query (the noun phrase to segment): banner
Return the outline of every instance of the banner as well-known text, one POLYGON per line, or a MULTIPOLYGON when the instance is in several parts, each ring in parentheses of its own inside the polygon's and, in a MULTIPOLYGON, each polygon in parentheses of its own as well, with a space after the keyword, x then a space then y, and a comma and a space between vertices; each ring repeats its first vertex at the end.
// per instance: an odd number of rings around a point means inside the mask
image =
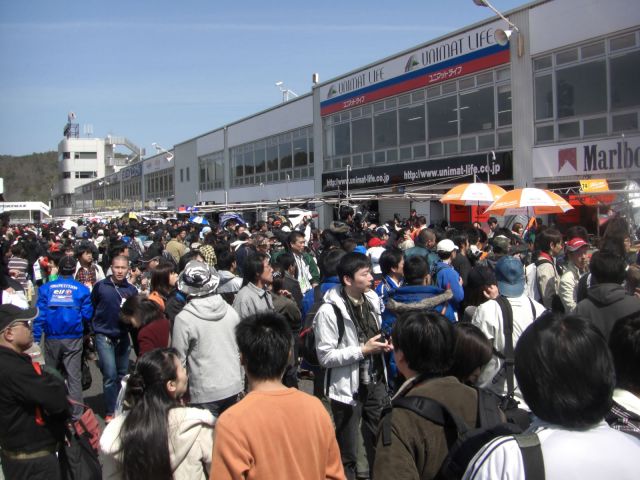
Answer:
MULTIPOLYGON (((491 181, 511 181, 513 177, 513 166, 512 151, 506 152, 496 152, 496 160, 487 159, 486 154, 457 157, 406 163, 398 163, 354 169, 349 172, 349 190, 357 190, 378 187, 408 187, 422 185, 427 185, 436 181, 450 179, 452 183, 472 182, 475 174, 478 181, 486 181, 488 169, 491 181)), ((341 191, 346 190, 347 175, 345 170, 322 174, 322 192, 341 191)))
POLYGON ((534 148, 532 155, 533 170, 534 178, 551 178, 575 176, 582 177, 586 175, 602 176, 611 173, 622 173, 629 174, 634 173, 636 179, 640 170, 640 136, 587 142, 534 148))
POLYGON ((500 22, 494 22, 476 29, 409 52, 337 80, 320 88, 321 114, 323 116, 399 94, 439 83, 507 63, 510 61, 509 45, 501 46, 495 42, 495 30, 502 27, 500 22))

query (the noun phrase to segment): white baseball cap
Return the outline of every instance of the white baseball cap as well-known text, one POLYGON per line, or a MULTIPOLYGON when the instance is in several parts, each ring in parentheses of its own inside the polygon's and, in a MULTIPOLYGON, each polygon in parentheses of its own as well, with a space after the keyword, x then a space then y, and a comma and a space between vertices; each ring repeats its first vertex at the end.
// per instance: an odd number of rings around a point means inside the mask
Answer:
POLYGON ((436 250, 439 252, 444 252, 449 253, 455 250, 458 250, 458 248, 451 239, 444 239, 437 243, 436 250))

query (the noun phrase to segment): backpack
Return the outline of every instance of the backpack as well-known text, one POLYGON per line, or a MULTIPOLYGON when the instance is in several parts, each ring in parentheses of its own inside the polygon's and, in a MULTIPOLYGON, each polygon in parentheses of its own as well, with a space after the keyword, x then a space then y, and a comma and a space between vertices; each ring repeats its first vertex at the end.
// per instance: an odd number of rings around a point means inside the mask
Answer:
MULTIPOLYGON (((534 296, 533 298, 543 304, 543 292, 541 292, 538 282, 537 270, 540 265, 545 264, 551 264, 556 272, 560 277, 562 272, 560 268, 547 258, 540 256, 534 264, 535 266, 534 285, 533 286, 534 296)), ((554 293, 551 299, 551 311, 559 313, 565 313, 564 305, 558 293, 554 293)))
MULTIPOLYGON (((299 334, 297 339, 298 353, 308 364, 314 367, 319 367, 320 363, 317 354, 316 348, 315 333, 312 326, 315 315, 323 302, 314 301, 314 305, 305 317, 304 327, 299 334), (311 319, 309 322, 309 316, 311 319)), ((338 340, 337 344, 339 345, 344 335, 345 327, 343 318, 339 308, 335 304, 330 304, 332 307, 336 316, 338 329, 338 340)), ((319 286, 316 286, 314 292, 314 298, 320 290, 319 286)))
POLYGON ((453 268, 451 265, 447 264, 440 264, 436 263, 433 267, 430 274, 431 276, 431 284, 435 286, 437 285, 437 275, 442 271, 448 268, 453 268))
MULTIPOLYGON (((506 370, 507 394, 502 398, 500 407, 504 412, 508 422, 518 425, 523 430, 529 427, 530 421, 529 413, 526 410, 518 408, 519 403, 514 396, 515 391, 514 378, 514 356, 513 333, 513 311, 511 305, 505 296, 501 295, 495 299, 500 307, 502 313, 505 342, 504 354, 501 353, 494 349, 493 353, 504 361, 504 367, 506 370)), ((535 306, 529 297, 533 320, 534 322, 537 318, 535 306)))
POLYGON ((430 398, 418 396, 408 396, 396 398, 384 412, 381 427, 383 446, 391 445, 391 413, 394 408, 404 408, 444 428, 448 447, 448 452, 435 478, 443 480, 461 479, 469 464, 478 451, 486 444, 499 436, 512 435, 516 440, 521 450, 524 464, 525 478, 532 479, 544 479, 544 465, 539 440, 536 434, 520 435, 521 430, 515 425, 503 422, 494 395, 490 392, 477 387, 478 397, 478 420, 475 428, 469 428, 463 420, 438 401, 430 398))
POLYGON ((438 401, 430 398, 411 395, 394 399, 389 407, 383 410, 381 428, 382 444, 388 447, 391 443, 391 413, 394 408, 404 408, 444 428, 449 450, 435 478, 445 480, 462 478, 469 464, 475 455, 485 445, 496 437, 508 435, 513 435, 521 449, 526 478, 531 479, 544 479, 544 464, 539 440, 536 434, 528 435, 519 435, 522 431, 518 426, 511 423, 504 423, 498 407, 497 398, 493 393, 481 388, 476 388, 478 395, 478 412, 476 428, 469 428, 463 420, 438 401))

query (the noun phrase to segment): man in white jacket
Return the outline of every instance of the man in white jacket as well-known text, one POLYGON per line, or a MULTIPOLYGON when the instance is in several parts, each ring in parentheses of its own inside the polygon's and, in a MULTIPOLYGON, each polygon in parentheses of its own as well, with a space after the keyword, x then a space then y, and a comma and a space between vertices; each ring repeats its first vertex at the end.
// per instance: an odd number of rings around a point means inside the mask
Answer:
POLYGON ((336 435, 346 476, 350 479, 356 478, 358 431, 362 422, 362 433, 370 469, 373 465, 376 434, 382 410, 389 401, 384 358, 383 354, 392 350, 392 345, 379 334, 381 322, 379 298, 370 288, 372 280, 370 259, 365 255, 353 252, 345 255, 337 268, 341 284, 326 292, 323 305, 319 309, 313 322, 318 358, 321 366, 326 369, 325 380, 325 392, 329 398, 336 428, 336 435))
POLYGON ((580 277, 587 271, 589 245, 584 239, 577 237, 566 242, 565 248, 568 259, 565 270, 560 279, 559 290, 559 295, 566 313, 570 313, 574 311, 577 305, 577 288, 580 277))

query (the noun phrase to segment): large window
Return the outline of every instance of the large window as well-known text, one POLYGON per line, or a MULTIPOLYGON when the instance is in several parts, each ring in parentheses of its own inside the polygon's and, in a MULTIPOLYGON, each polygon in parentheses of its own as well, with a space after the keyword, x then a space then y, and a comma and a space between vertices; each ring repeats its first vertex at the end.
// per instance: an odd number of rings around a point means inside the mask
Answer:
POLYGON ((374 132, 375 137, 374 146, 376 150, 391 147, 397 146, 397 111, 393 109, 393 111, 375 114, 374 119, 374 132))
POLYGON ((461 124, 460 131, 462 135, 467 134, 486 131, 494 129, 494 91, 493 87, 489 87, 467 92, 461 92, 459 96, 459 102, 460 120, 461 124))
POLYGON ((579 46, 543 55, 533 60, 536 131, 536 142, 541 143, 600 135, 614 134, 627 131, 639 131, 640 91, 636 86, 640 73, 640 32, 632 32, 596 41, 592 41, 579 46))
POLYGON ((424 104, 399 109, 399 123, 400 145, 407 145, 426 141, 425 140, 425 107, 424 104))
POLYGON ((428 103, 429 139, 435 139, 458 135, 457 100, 457 96, 451 96, 431 101, 428 103))
POLYGON ((498 70, 491 70, 412 92, 334 114, 323 118, 323 130, 325 150, 324 171, 341 170, 350 165, 354 168, 377 164, 425 159, 464 152, 485 151, 499 147, 511 147, 512 100, 511 96, 510 69, 504 67, 498 70))
POLYGON ((311 127, 306 127, 297 130, 231 148, 230 152, 232 169, 232 185, 254 185, 262 183, 308 178, 313 177, 313 140, 311 127))
POLYGON ((220 151, 200 157, 199 158, 199 189, 202 191, 207 191, 224 188, 224 151, 220 151))

